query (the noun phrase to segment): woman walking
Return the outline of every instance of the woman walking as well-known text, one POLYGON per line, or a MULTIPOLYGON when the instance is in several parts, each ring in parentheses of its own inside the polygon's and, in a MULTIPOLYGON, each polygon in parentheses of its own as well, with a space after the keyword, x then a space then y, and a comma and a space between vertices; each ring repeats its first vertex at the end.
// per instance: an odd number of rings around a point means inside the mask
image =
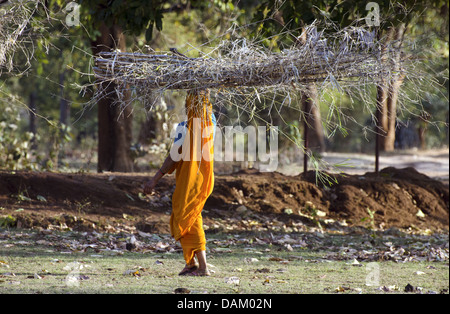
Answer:
POLYGON ((188 91, 186 102, 187 121, 179 124, 177 128, 178 132, 171 152, 153 178, 144 185, 144 193, 150 194, 160 179, 167 173, 176 172, 176 187, 172 199, 172 211, 170 219, 170 228, 172 236, 181 244, 186 265, 178 275, 205 276, 210 276, 206 261, 206 242, 201 212, 207 199, 213 190, 214 180, 213 166, 215 117, 212 111, 212 106, 209 100, 209 92, 204 90, 188 91))

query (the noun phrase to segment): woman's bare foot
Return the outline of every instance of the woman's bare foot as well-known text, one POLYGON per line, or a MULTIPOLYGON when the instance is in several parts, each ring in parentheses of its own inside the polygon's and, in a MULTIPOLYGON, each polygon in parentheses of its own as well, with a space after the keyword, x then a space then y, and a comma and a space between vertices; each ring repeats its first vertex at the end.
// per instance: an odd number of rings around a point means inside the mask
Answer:
POLYGON ((192 264, 194 265, 185 265, 185 266, 181 272, 178 274, 181 276, 187 275, 192 272, 197 270, 198 269, 198 265, 196 264, 192 264))
POLYGON ((210 276, 211 274, 208 269, 197 269, 195 270, 190 272, 185 275, 189 276, 210 276))

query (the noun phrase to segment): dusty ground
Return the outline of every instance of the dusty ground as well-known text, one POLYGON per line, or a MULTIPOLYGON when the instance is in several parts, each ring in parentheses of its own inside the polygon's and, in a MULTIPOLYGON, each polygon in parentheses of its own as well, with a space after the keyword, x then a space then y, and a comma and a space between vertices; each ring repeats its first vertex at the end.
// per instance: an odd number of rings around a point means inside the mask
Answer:
MULTIPOLYGON (((204 219, 208 231, 300 231, 307 226, 319 226, 331 229, 358 226, 386 229, 393 227, 400 229, 441 231, 448 232, 449 220, 449 188, 447 183, 429 177, 410 167, 401 169, 387 167, 378 176, 371 172, 336 177, 338 183, 330 187, 317 186, 315 172, 309 172, 305 175, 287 176, 280 173, 260 173, 254 170, 247 170, 228 175, 217 175, 214 191, 204 208, 204 219)), ((164 177, 153 195, 145 198, 141 193, 141 186, 150 174, 136 173, 128 174, 114 173, 102 174, 90 173, 8 172, 0 172, 0 226, 37 227, 63 229, 109 231, 127 230, 132 232, 137 229, 146 232, 168 232, 168 224, 171 207, 171 197, 176 184, 174 175, 164 177)))

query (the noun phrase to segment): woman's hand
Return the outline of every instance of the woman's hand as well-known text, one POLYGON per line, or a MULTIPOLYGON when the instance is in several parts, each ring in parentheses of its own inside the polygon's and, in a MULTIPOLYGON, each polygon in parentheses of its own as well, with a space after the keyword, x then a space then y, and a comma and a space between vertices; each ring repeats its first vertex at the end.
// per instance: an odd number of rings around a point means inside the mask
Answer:
MULTIPOLYGON (((144 191, 144 194, 151 194, 158 182, 165 174, 160 168, 156 173, 153 178, 145 183, 143 187, 144 191)), ((169 155, 164 162, 162 166, 162 169, 166 172, 173 168, 176 164, 172 159, 170 155, 169 155)))
POLYGON ((158 182, 154 179, 150 179, 152 180, 147 181, 144 186, 144 194, 151 194, 157 183, 158 182))

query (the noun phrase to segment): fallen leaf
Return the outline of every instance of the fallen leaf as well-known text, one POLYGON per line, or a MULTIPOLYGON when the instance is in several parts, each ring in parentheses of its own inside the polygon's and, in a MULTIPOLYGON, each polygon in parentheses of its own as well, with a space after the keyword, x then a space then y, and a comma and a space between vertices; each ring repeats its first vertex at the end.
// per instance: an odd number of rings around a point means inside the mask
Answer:
POLYGON ((425 214, 420 210, 422 209, 418 209, 417 213, 416 214, 417 217, 421 218, 425 218, 425 214))
POLYGON ((268 243, 256 237, 254 238, 257 243, 262 245, 266 245, 268 243))
POLYGON ((338 286, 335 290, 335 292, 344 292, 350 290, 350 287, 340 286, 338 286))
POLYGON ((135 277, 139 277, 140 275, 139 270, 133 269, 129 269, 131 270, 127 270, 122 274, 125 275, 131 275, 135 277))
POLYGON ((395 285, 393 285, 386 287, 390 290, 388 291, 399 291, 399 287, 395 285))
POLYGON ((152 234, 146 233, 139 230, 137 230, 138 234, 142 237, 151 238, 152 236, 152 234))
POLYGON ((409 283, 405 286, 404 291, 407 292, 415 292, 415 288, 411 285, 409 283))
POLYGON ((240 280, 239 277, 226 277, 225 279, 225 283, 228 284, 233 285, 231 284, 238 285, 240 284, 240 280))
POLYGON ((350 263, 348 263, 352 266, 360 267, 363 266, 363 265, 359 263, 357 259, 352 259, 354 260, 350 263))
POLYGON ((247 263, 255 263, 260 261, 256 258, 244 258, 244 261, 247 263))
POLYGON ((38 200, 42 202, 47 202, 46 198, 41 195, 37 195, 37 200, 38 200))
POLYGON ((271 284, 270 283, 270 279, 265 279, 262 284, 265 285, 271 284))
POLYGON ((185 288, 176 288, 174 291, 175 294, 189 294, 190 292, 191 291, 185 288))
POLYGON ((266 268, 261 268, 263 269, 256 269, 255 273, 256 272, 259 273, 270 273, 270 269, 266 268))

